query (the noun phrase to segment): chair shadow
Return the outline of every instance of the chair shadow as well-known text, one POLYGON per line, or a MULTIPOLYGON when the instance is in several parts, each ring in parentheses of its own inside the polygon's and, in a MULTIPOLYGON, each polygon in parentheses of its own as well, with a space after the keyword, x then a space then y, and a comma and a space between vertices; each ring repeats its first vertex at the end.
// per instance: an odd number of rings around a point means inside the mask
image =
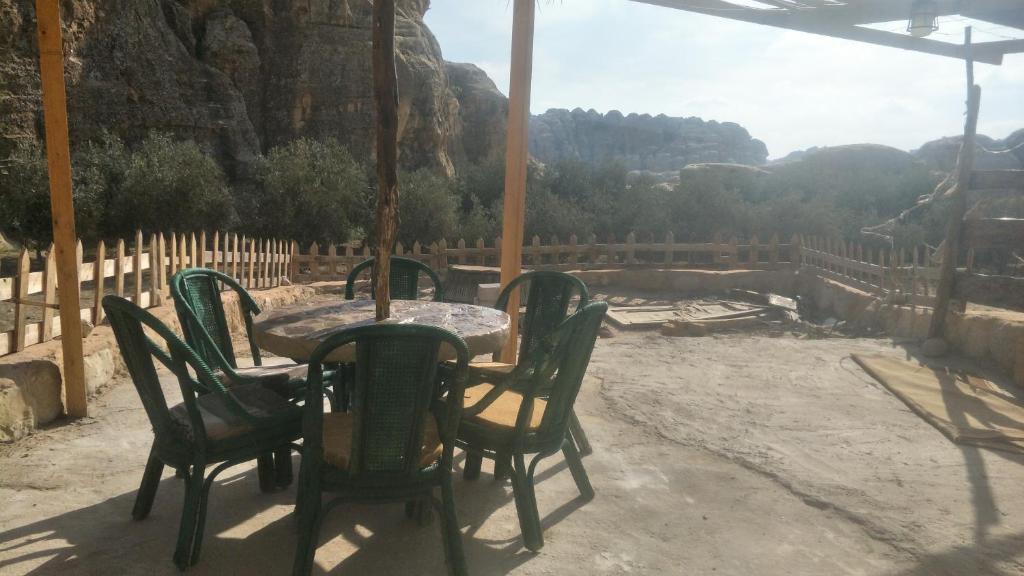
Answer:
MULTIPOLYGON (((86 507, 0 532, 0 573, 33 575, 74 574, 144 573, 151 576, 179 574, 172 561, 184 491, 183 482, 169 474, 161 481, 151 514, 145 521, 132 521, 131 511, 136 491, 127 492, 86 507)), ((270 494, 260 494, 254 466, 220 478, 212 489, 202 556, 190 574, 290 574, 297 540, 293 510, 295 487, 270 494)), ((340 537, 349 542, 355 550, 332 566, 329 573, 356 574, 365 573, 444 573, 444 558, 439 517, 436 511, 430 524, 422 527, 405 517, 403 504, 385 505, 343 505, 333 509, 322 524, 319 541, 323 555, 331 559, 339 553, 335 544, 324 546, 340 537)), ((478 539, 473 535, 500 508, 515 505, 507 482, 496 482, 485 472, 477 482, 461 481, 461 467, 455 467, 455 497, 468 565, 474 573, 505 574, 536 556, 523 547, 516 522, 512 538, 501 540, 478 539)), ((547 513, 542 523, 547 530, 586 503, 578 497, 547 513)), ((541 470, 537 475, 538 490, 543 490, 542 482, 568 469, 563 461, 541 470)), ((313 573, 324 573, 318 566, 313 573)))

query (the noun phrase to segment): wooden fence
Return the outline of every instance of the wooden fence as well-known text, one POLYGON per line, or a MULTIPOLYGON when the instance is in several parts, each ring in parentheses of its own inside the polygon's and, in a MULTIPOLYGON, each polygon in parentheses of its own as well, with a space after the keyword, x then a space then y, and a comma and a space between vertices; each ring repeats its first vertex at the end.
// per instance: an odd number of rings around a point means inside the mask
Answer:
MULTIPOLYGON (((546 245, 537 235, 523 249, 523 266, 538 269, 570 270, 632 267, 743 269, 771 269, 798 265, 800 261, 800 239, 794 236, 789 243, 780 243, 777 236, 764 243, 755 237, 743 242, 735 238, 724 240, 717 238, 707 243, 676 243, 670 232, 662 242, 637 242, 634 234, 627 235, 624 242, 616 242, 614 236, 601 244, 593 234, 582 242, 573 234, 565 244, 553 236, 546 245)), ((350 244, 324 247, 314 243, 303 253, 297 244, 292 244, 290 278, 296 282, 344 279, 352 267, 370 256, 369 247, 350 244)), ((463 239, 450 246, 444 240, 427 245, 417 242, 408 248, 398 243, 394 254, 423 261, 437 271, 444 271, 451 265, 499 266, 501 239, 496 237, 490 244, 479 238, 471 246, 463 239)))
MULTIPOLYGON (((247 289, 269 288, 280 285, 290 266, 290 242, 248 238, 234 234, 153 234, 146 236, 138 231, 131 242, 118 240, 109 246, 102 242, 84 255, 82 243, 78 242, 79 288, 82 303, 81 318, 95 325, 103 321, 102 299, 107 293, 122 296, 144 307, 160 306, 168 297, 168 281, 177 271, 190 267, 205 267, 220 271, 236 279, 247 289)), ((54 254, 51 248, 38 271, 32 271, 32 260, 27 250, 20 253, 13 277, 0 278, 0 356, 19 351, 29 346, 51 340, 60 335, 59 304, 57 297, 57 278, 54 254)))
POLYGON ((865 291, 888 297, 901 303, 924 306, 933 306, 939 278, 939 269, 933 248, 923 245, 913 249, 871 249, 855 243, 813 237, 807 237, 802 240, 801 267, 814 271, 820 275, 865 291))

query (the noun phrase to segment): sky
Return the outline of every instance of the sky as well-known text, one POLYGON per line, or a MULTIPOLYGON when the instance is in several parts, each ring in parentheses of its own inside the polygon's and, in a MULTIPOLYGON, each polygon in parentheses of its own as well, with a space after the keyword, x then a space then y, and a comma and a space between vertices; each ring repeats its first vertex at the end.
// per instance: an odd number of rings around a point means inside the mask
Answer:
MULTIPOLYGON (((722 19, 622 0, 558 0, 539 3, 535 34, 532 112, 536 114, 551 108, 576 108, 684 116, 737 122, 767 144, 772 159, 807 147, 872 142, 909 150, 940 137, 962 133, 966 83, 963 61, 722 19)), ((512 11, 512 0, 433 0, 425 20, 439 40, 445 60, 474 63, 486 71, 504 93, 508 93, 512 11)), ((976 64, 976 80, 983 90, 979 132, 999 139, 1024 126, 1024 54, 1007 55, 1002 66, 976 64)), ((965 22, 959 17, 940 19, 936 40, 962 39, 965 22)), ((975 32, 975 40, 998 39, 1006 31, 984 23, 975 32)), ((890 23, 892 30, 906 23, 890 23)))

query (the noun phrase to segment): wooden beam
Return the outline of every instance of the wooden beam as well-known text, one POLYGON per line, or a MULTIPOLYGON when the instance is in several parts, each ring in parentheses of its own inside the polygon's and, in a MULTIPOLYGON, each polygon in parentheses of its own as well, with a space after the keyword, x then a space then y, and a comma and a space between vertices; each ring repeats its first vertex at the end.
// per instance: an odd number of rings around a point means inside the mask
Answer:
POLYGON ((36 10, 40 56, 40 70, 51 203, 53 234, 57 265, 63 359, 63 377, 67 415, 75 418, 88 416, 80 311, 75 219, 72 195, 72 186, 60 11, 58 0, 36 0, 36 10))
POLYGON ((969 218, 964 221, 964 244, 969 247, 977 249, 1001 247, 1018 249, 1024 246, 1024 219, 1004 218, 987 218, 973 219, 969 218))
POLYGON ((399 101, 395 55, 395 0, 375 0, 373 4, 373 41, 372 45, 374 94, 377 116, 377 158, 378 196, 376 220, 377 249, 373 280, 376 303, 376 320, 381 321, 390 317, 390 256, 395 242, 398 219, 399 199, 397 168, 398 109, 399 101))
MULTIPOLYGON (((942 263, 935 305, 929 331, 929 338, 942 337, 956 279, 955 274, 964 216, 967 210, 966 202, 974 161, 978 117, 980 108, 981 86, 971 85, 968 92, 968 108, 965 129, 956 170, 956 180, 951 194, 952 202, 942 256, 942 263)), ((973 79, 973 68, 969 58, 967 77, 973 79)), ((970 47, 970 28, 967 29, 966 47, 970 47)))
MULTIPOLYGON (((720 0, 633 0, 639 2, 741 21, 913 51, 952 58, 968 59, 963 45, 926 38, 917 38, 906 34, 889 32, 854 25, 858 21, 869 22, 876 21, 868 9, 853 13, 851 8, 840 5, 830 8, 825 7, 802 9, 760 9, 743 7, 720 0), (860 13, 861 17, 843 20, 843 10, 847 15, 860 13)), ((1018 46, 1022 41, 1010 40, 974 44, 971 56, 975 61, 998 65, 1002 63, 1004 54, 1024 50, 1024 46, 1018 46)), ((880 9, 876 14, 886 15, 890 9, 880 9)), ((909 16, 908 8, 903 17, 909 16)))
MULTIPOLYGON (((528 153, 528 129, 532 83, 532 72, 535 14, 535 0, 515 0, 514 11, 507 134, 506 165, 501 253, 501 286, 506 286, 521 273, 525 211, 528 153)), ((513 293, 509 299, 508 312, 512 317, 510 336, 501 353, 502 360, 509 363, 514 362, 517 348, 519 297, 518 293, 513 293)))
POLYGON ((955 286, 955 295, 958 300, 973 302, 992 307, 1024 311, 1024 278, 1014 277, 971 274, 962 271, 957 274, 955 286))

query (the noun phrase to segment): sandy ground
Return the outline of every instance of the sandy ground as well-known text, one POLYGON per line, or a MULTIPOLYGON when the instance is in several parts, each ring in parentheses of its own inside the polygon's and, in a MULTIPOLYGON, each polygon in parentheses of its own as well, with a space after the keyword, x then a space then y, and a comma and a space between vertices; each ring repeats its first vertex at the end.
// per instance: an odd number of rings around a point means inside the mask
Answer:
MULTIPOLYGON (((548 544, 538 555, 521 547, 510 485, 492 482, 489 465, 478 482, 457 481, 455 489, 469 565, 473 574, 560 575, 627 574, 822 575, 863 574, 894 576, 1024 574, 1024 507, 1022 458, 953 445, 867 376, 848 357, 857 351, 908 354, 889 340, 809 339, 765 334, 672 339, 649 333, 625 333, 600 341, 577 408, 596 450, 585 462, 598 496, 589 503, 581 502, 561 457, 551 457, 540 467, 538 494, 548 544)), ((175 574, 171 556, 183 491, 181 483, 167 472, 149 520, 131 522, 130 509, 152 436, 132 385, 120 381, 95 401, 91 419, 49 429, 17 444, 0 448, 0 574, 175 574)), ((270 495, 259 494, 253 467, 242 465, 222 475, 213 491, 203 557, 193 574, 289 574, 295 543, 291 508, 295 488, 270 495)), ((399 506, 345 506, 335 509, 322 527, 317 573, 358 574, 444 574, 438 523, 423 528, 405 519, 399 506)))

